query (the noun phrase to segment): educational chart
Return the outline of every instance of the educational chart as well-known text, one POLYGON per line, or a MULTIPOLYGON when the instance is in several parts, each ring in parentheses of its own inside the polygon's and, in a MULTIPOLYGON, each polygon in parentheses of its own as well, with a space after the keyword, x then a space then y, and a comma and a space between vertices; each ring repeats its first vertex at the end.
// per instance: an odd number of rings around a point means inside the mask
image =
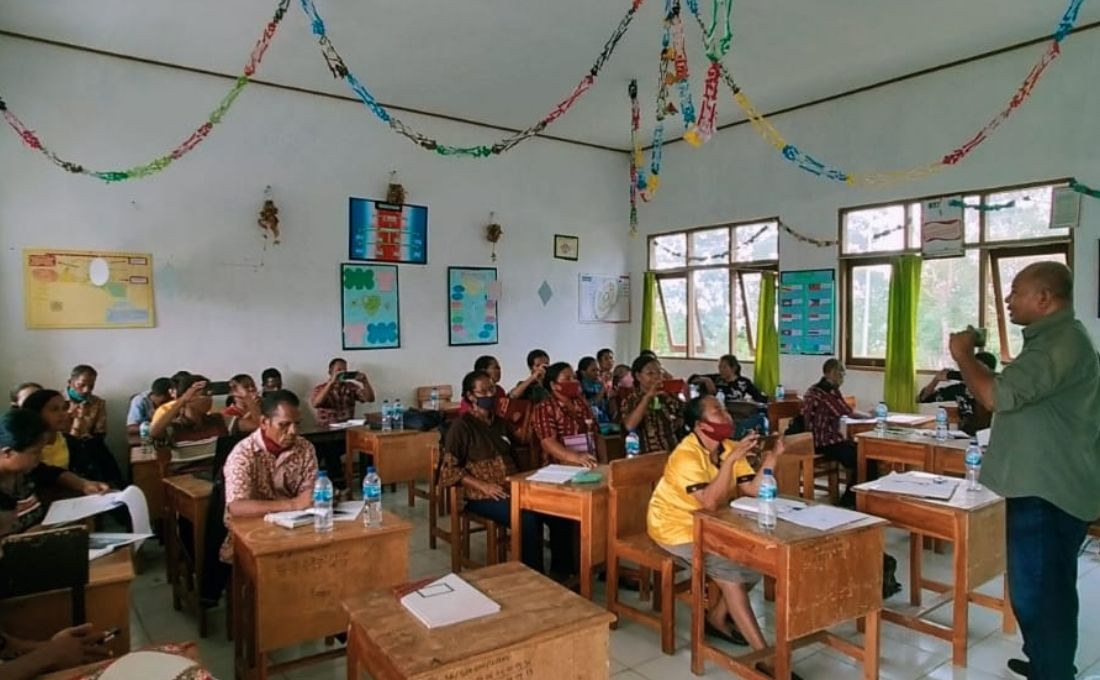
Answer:
POLYGON ((835 272, 831 269, 820 270, 786 271, 780 273, 779 308, 779 337, 781 353, 796 355, 831 355, 836 352, 834 331, 835 325, 835 272))
POLYGON ((959 257, 964 256, 964 209, 961 195, 923 201, 922 206, 921 235, 921 254, 924 259, 959 257))
POLYGON ((496 268, 448 267, 447 281, 449 345, 453 346, 498 344, 499 336, 498 303, 500 298, 501 288, 496 268))
POLYGON ((584 323, 630 323, 630 275, 612 275, 580 274, 579 279, 579 322, 584 323))
POLYGON ((415 264, 427 264, 427 238, 428 210, 426 206, 388 204, 374 200, 351 197, 349 201, 349 260, 415 264))
POLYGON ((374 265, 342 264, 341 269, 343 350, 400 348, 400 330, 398 268, 392 265, 374 265))
POLYGON ((155 326, 152 255, 142 253, 25 249, 23 253, 25 322, 28 329, 147 328, 155 326))

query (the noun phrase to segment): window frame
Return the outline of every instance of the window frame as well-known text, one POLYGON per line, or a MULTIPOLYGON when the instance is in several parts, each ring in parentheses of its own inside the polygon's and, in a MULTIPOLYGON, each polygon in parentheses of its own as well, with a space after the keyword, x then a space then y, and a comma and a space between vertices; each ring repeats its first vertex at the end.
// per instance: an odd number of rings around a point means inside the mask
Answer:
MULTIPOLYGON (((990 195, 1005 192, 1049 187, 1053 189, 1068 186, 1070 177, 974 190, 952 191, 910 198, 850 206, 839 209, 837 220, 837 239, 838 273, 843 291, 841 310, 844 356, 845 366, 878 372, 885 369, 885 358, 852 356, 852 292, 853 270, 860 267, 887 264, 895 257, 905 254, 920 254, 920 249, 910 247, 911 232, 920 226, 913 223, 912 206, 923 201, 954 195, 977 198, 980 203, 985 203, 990 195), (844 254, 846 216, 852 212, 900 205, 904 211, 902 234, 903 249, 865 253, 844 254)), ((978 211, 979 226, 977 242, 964 242, 964 251, 978 250, 978 322, 980 326, 997 330, 1003 363, 1010 363, 1012 359, 1008 354, 1008 328, 999 281, 990 279, 1000 273, 994 261, 1001 258, 1055 254, 1064 254, 1068 265, 1073 268, 1075 228, 1069 228, 1067 234, 1016 240, 987 240, 987 211, 978 211), (987 285, 990 281, 993 286, 997 319, 987 319, 987 285)), ((917 374, 932 374, 938 369, 918 368, 917 374)))
POLYGON ((731 312, 738 309, 745 320, 746 336, 752 356, 738 359, 743 363, 753 363, 755 359, 755 339, 758 335, 749 322, 748 300, 743 284, 745 274, 765 272, 779 273, 779 250, 781 246, 779 235, 781 220, 776 216, 764 218, 714 224, 650 234, 647 238, 647 271, 655 275, 660 314, 659 318, 663 321, 670 348, 675 354, 659 356, 663 359, 711 360, 733 351, 736 346, 739 316, 731 312), (707 348, 697 353, 696 348, 702 330, 696 309, 694 272, 725 269, 729 274, 728 302, 731 311, 725 349, 714 355, 706 354, 707 348), (775 223, 777 231, 776 259, 772 260, 735 261, 737 246, 737 229, 775 223), (664 300, 661 280, 685 280, 686 292, 686 324, 685 345, 673 344, 673 335, 664 300), (729 253, 725 262, 710 262, 696 265, 691 264, 694 248, 692 235, 697 232, 710 231, 727 228, 729 253), (681 235, 685 237, 684 265, 662 269, 653 269, 658 238, 681 235))

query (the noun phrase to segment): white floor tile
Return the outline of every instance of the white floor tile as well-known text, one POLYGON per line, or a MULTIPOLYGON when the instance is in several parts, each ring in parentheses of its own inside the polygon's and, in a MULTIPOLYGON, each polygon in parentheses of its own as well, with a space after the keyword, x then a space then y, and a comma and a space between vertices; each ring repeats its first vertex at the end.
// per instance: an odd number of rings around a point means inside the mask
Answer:
POLYGON ((611 644, 611 657, 622 664, 627 668, 633 668, 662 654, 660 647, 659 635, 654 631, 641 625, 627 621, 620 621, 618 628, 611 632, 610 640, 611 644))

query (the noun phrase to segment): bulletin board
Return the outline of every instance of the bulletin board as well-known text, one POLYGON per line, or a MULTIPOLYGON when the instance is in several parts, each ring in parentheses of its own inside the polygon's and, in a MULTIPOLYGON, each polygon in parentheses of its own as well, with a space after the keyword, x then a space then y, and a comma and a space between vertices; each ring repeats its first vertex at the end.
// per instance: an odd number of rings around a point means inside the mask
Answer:
POLYGON ((23 256, 25 324, 28 329, 150 328, 155 326, 152 255, 147 253, 45 249, 24 249, 23 256))
POLYGON ((835 271, 831 269, 786 271, 780 273, 779 302, 779 340, 781 353, 792 355, 834 355, 836 351, 835 337, 836 307, 835 271))

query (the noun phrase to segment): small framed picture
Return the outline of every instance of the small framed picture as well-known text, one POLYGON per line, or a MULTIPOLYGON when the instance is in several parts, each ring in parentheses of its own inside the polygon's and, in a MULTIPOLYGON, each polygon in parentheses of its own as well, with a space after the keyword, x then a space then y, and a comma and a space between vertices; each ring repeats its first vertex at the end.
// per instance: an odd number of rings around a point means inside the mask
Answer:
POLYGON ((555 234, 554 239, 554 257, 558 259, 577 261, 579 257, 579 237, 565 235, 555 234))

